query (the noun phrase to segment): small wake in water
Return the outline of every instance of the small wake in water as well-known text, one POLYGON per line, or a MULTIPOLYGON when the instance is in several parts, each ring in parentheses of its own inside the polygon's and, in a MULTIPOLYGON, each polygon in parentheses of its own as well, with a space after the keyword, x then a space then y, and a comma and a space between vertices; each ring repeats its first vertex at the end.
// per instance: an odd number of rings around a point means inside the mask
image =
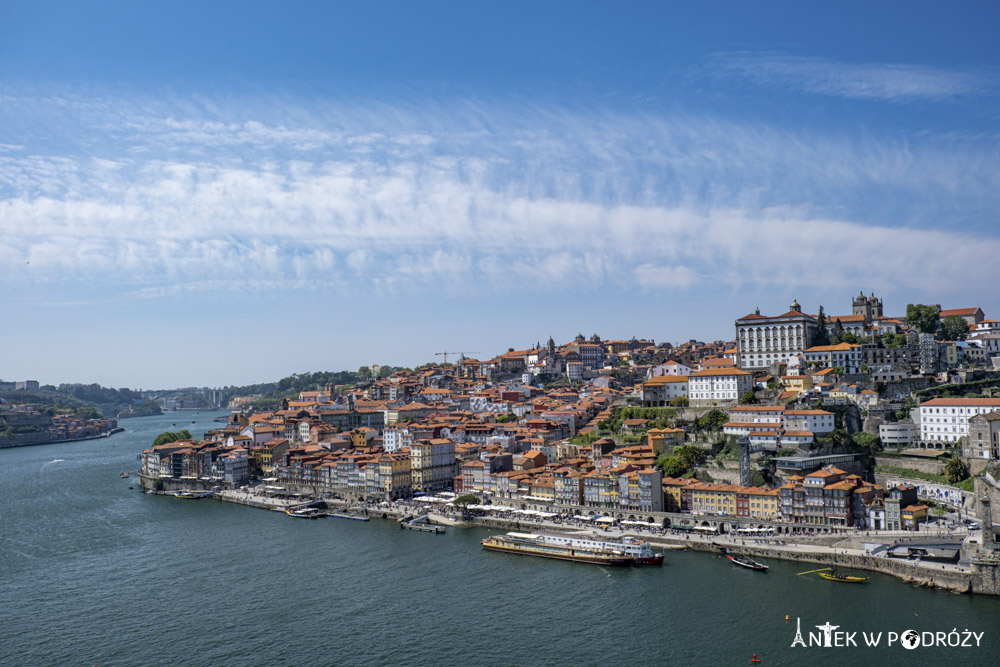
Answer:
POLYGON ((55 459, 49 463, 54 463, 63 462, 66 460, 64 459, 55 459))

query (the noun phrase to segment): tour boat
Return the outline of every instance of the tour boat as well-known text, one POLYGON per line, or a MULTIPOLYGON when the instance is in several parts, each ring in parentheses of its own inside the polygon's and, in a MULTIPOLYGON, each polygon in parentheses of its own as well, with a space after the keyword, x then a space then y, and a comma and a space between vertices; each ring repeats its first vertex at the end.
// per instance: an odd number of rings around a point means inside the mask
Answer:
POLYGON ((510 532, 504 535, 492 536, 481 541, 483 548, 487 550, 587 563, 617 566, 663 565, 663 554, 654 553, 648 542, 629 538, 613 539, 598 539, 589 535, 554 533, 526 533, 510 532))
POLYGON ((726 557, 734 564, 750 569, 758 571, 767 571, 769 566, 755 561, 747 556, 740 554, 735 554, 725 553, 726 557))
POLYGON ((290 516, 297 518, 302 518, 317 519, 326 515, 326 513, 319 509, 315 508, 305 508, 303 509, 286 509, 285 513, 290 516))

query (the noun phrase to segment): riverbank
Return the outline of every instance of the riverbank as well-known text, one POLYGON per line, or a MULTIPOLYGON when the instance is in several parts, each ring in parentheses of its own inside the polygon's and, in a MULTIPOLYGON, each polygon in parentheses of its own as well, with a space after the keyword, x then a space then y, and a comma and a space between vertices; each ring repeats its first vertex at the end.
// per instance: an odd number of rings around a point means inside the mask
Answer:
POLYGON ((109 437, 117 433, 124 432, 126 429, 122 427, 117 427, 100 433, 77 437, 50 439, 34 439, 16 442, 12 442, 8 439, 0 440, 0 449, 9 448, 56 444, 94 440, 109 437))
MULTIPOLYGON (((398 501, 394 503, 360 504, 326 498, 315 498, 323 501, 330 510, 351 507, 363 510, 371 517, 397 521, 426 515, 430 523, 452 528, 473 527, 501 530, 587 530, 610 537, 632 537, 648 540, 653 546, 662 550, 688 550, 718 553, 722 549, 732 549, 758 558, 796 561, 804 564, 876 572, 893 576, 915 586, 943 589, 960 593, 999 594, 990 584, 995 573, 991 571, 984 573, 952 563, 910 561, 872 554, 851 546, 852 538, 828 539, 809 541, 808 537, 789 543, 787 536, 750 538, 725 534, 702 535, 676 532, 661 528, 640 529, 598 528, 585 522, 491 515, 463 516, 457 509, 453 512, 442 511, 440 506, 432 507, 416 501, 398 501)), ((278 496, 228 489, 219 491, 213 496, 220 501, 279 511, 311 499, 296 495, 278 496)))

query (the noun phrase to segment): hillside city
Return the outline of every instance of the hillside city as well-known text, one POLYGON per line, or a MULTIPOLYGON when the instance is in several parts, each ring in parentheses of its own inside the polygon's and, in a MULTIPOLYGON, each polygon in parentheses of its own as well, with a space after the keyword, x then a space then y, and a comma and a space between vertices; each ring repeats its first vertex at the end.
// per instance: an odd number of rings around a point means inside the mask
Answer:
POLYGON ((939 306, 909 305, 905 315, 886 316, 880 298, 858 294, 846 315, 809 314, 796 301, 781 315, 764 315, 758 310, 737 319, 729 341, 661 343, 646 339, 604 340, 596 335, 508 350, 489 359, 459 358, 410 370, 364 369, 367 379, 354 384, 317 387, 283 399, 278 410, 254 411, 255 395, 232 397, 229 422, 197 439, 167 439, 141 453, 140 472, 159 487, 179 488, 197 480, 233 488, 253 483, 277 492, 322 494, 351 501, 389 501, 449 492, 523 510, 612 516, 615 520, 657 522, 656 512, 719 516, 821 530, 916 530, 928 522, 960 519, 962 509, 973 513, 975 478, 993 484, 1000 452, 1000 322, 987 319, 978 307, 943 309, 939 306))

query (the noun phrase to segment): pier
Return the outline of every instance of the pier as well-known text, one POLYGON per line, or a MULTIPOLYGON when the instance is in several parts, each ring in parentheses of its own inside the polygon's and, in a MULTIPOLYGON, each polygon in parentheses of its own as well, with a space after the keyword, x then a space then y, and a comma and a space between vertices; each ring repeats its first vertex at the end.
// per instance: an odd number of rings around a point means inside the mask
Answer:
POLYGON ((424 532, 429 532, 437 534, 444 534, 445 528, 441 526, 430 524, 428 515, 423 515, 409 520, 405 519, 399 522, 401 529, 417 530, 424 532))

